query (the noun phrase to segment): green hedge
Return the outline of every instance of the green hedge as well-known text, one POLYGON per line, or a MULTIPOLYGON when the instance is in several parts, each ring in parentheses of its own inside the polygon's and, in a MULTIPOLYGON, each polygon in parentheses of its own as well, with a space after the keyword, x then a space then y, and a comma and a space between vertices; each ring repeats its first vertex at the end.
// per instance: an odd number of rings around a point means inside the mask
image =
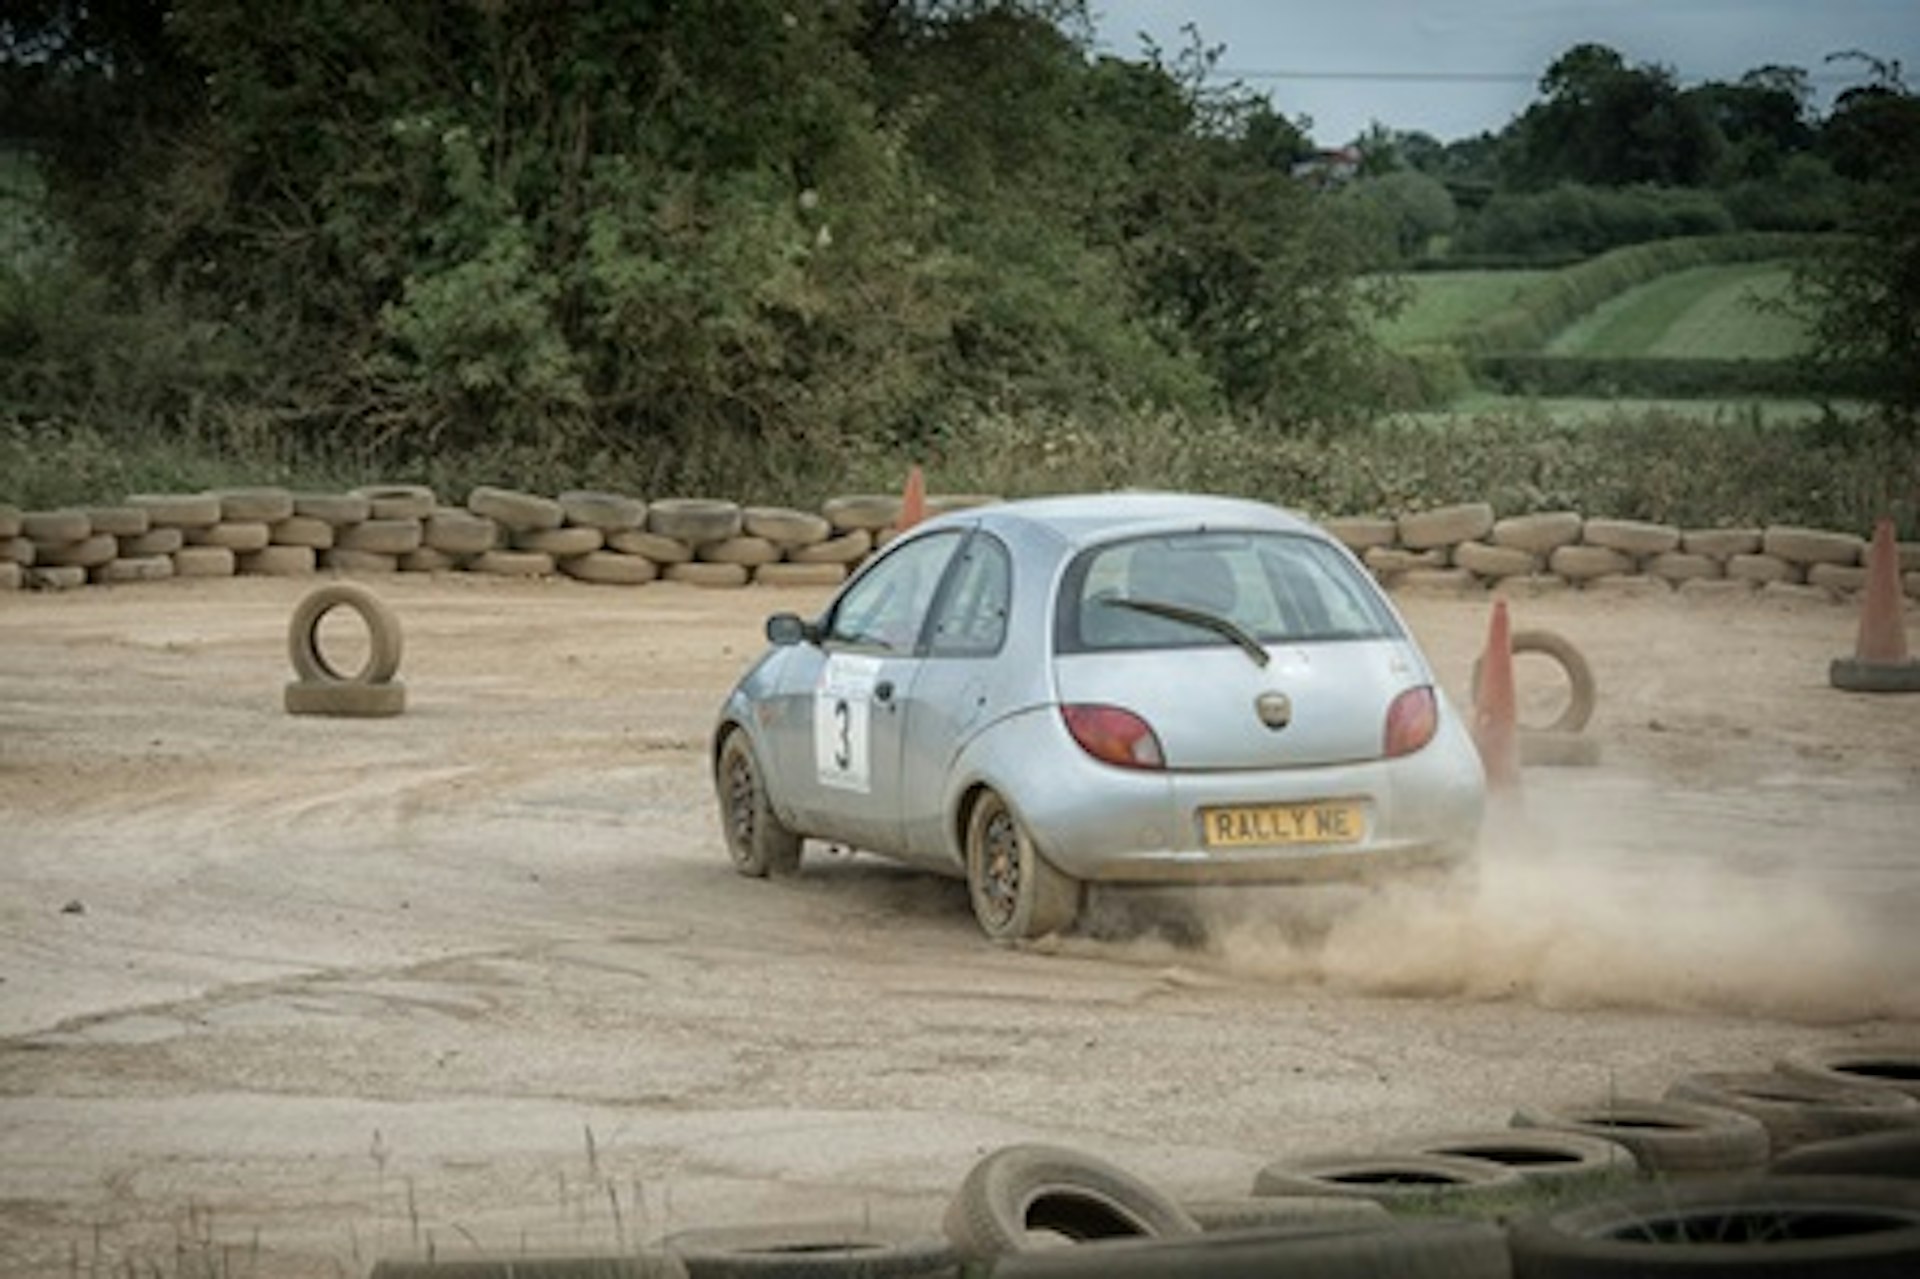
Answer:
POLYGON ((1813 237, 1775 233, 1744 233, 1735 235, 1668 240, 1616 250, 1555 273, 1524 291, 1512 304, 1491 313, 1459 335, 1458 345, 1469 357, 1538 351, 1557 332, 1610 298, 1661 275, 1689 268, 1723 263, 1788 258, 1806 253, 1818 241, 1813 237))
POLYGON ((1623 397, 1661 399, 1720 399, 1759 396, 1845 396, 1866 394, 1872 389, 1860 381, 1817 370, 1797 361, 1765 360, 1546 356, 1532 353, 1507 353, 1475 357, 1468 365, 1482 384, 1513 394, 1553 397, 1623 397))

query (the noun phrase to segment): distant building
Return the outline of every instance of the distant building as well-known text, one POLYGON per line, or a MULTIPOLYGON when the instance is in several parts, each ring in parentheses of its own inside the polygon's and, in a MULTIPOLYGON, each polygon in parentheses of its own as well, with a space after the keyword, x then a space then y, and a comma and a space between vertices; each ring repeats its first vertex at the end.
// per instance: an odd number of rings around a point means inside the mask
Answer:
POLYGON ((1295 163, 1290 170, 1293 177, 1318 189, 1334 189, 1351 182, 1359 175, 1362 159, 1360 151, 1353 146, 1317 151, 1309 158, 1295 163))

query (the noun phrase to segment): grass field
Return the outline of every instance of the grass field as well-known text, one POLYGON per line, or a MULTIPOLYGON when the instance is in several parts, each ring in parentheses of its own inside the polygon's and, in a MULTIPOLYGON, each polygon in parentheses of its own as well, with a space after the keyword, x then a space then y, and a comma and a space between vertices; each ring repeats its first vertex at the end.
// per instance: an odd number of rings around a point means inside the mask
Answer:
POLYGON ((1800 320, 1769 307, 1784 298, 1789 284, 1789 268, 1777 262, 1725 264, 1674 272, 1612 298, 1557 335, 1547 346, 1548 354, 1576 356, 1779 360, 1795 358, 1806 350, 1806 331, 1800 320))
POLYGON ((1417 273, 1402 277, 1412 290, 1411 302, 1398 315, 1377 325, 1376 336, 1389 350, 1401 351, 1448 341, 1470 322, 1502 306, 1536 282, 1553 273, 1545 270, 1481 270, 1471 271, 1417 273))

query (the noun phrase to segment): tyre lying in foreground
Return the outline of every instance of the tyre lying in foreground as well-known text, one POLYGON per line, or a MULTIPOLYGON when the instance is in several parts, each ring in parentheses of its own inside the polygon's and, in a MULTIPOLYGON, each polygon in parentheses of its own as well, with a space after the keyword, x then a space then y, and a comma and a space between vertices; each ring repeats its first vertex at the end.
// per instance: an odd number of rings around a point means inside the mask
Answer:
POLYGON ((770 645, 723 703, 711 750, 723 832, 737 870, 752 877, 794 871, 807 839, 871 851, 966 880, 976 920, 993 940, 1010 941, 1066 929, 1077 919, 1086 883, 1279 883, 1358 879, 1457 866, 1470 857, 1480 824, 1485 778, 1467 730, 1391 602, 1355 558, 1325 531, 1280 508, 1223 498, 1135 493, 1030 500, 951 513, 916 527, 867 563, 814 620, 776 614, 766 624, 770 645))
POLYGON ((1515 1279, 1550 1279, 1707 1274, 1866 1278, 1920 1275, 1920 1185, 1888 1179, 1827 1177, 1765 1177, 1659 1185, 1626 1196, 1556 1212, 1516 1224, 1509 1235, 1515 1279))

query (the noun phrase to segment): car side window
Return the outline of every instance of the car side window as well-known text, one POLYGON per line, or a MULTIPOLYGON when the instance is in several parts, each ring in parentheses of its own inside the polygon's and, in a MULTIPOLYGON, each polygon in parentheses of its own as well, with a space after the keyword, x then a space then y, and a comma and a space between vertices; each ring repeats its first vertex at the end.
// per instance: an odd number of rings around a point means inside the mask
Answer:
POLYGON ((929 651, 932 656, 986 656, 997 652, 1005 639, 1011 594, 1011 560, 1004 546, 990 534, 978 533, 967 542, 952 570, 949 586, 936 604, 929 639, 929 651))
POLYGON ((905 654, 916 650, 931 602, 949 562, 961 542, 960 530, 928 535, 899 546, 877 562, 846 590, 833 610, 824 639, 828 643, 905 654))

